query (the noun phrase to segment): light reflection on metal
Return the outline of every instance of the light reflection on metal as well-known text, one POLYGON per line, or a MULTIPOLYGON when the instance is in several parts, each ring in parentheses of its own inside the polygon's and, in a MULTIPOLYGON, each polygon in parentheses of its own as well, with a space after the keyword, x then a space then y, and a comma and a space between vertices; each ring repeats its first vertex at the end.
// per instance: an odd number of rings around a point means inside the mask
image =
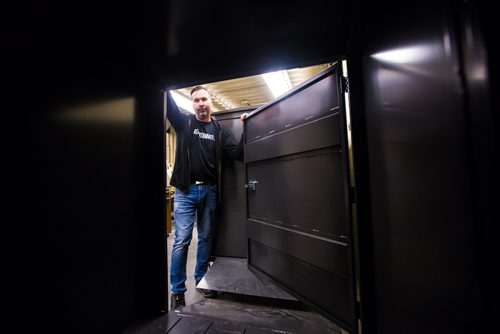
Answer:
POLYGON ((381 52, 371 55, 371 57, 378 60, 382 62, 394 63, 399 64, 406 64, 419 63, 427 61, 433 59, 435 51, 434 47, 428 44, 421 45, 395 49, 381 52))
POLYGON ((115 125, 128 125, 133 124, 135 111, 135 98, 131 97, 127 98, 116 99, 101 101, 97 101, 93 103, 89 103, 82 105, 67 107, 59 110, 56 114, 57 121, 72 122, 86 124, 90 123, 98 125, 98 124, 115 125))

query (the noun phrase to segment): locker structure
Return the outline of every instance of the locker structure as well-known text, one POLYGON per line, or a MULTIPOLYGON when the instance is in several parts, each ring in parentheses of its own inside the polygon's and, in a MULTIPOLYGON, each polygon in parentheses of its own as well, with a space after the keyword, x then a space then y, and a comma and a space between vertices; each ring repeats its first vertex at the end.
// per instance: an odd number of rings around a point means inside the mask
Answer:
MULTIPOLYGON (((23 189, 21 219, 15 213, 13 223, 30 227, 18 245, 24 253, 15 262, 25 269, 19 307, 30 320, 17 323, 19 332, 82 333, 121 333, 168 312, 167 285, 165 169, 165 90, 320 63, 347 61, 347 71, 333 68, 279 100, 252 110, 245 129, 246 165, 235 165, 236 181, 233 195, 247 198, 242 210, 221 212, 221 220, 242 220, 248 242, 239 244, 217 244, 215 255, 247 257, 252 270, 275 280, 281 287, 336 322, 352 334, 485 333, 496 326, 498 285, 497 262, 498 132, 497 16, 491 0, 406 2, 333 0, 242 2, 169 0, 83 6, 68 3, 63 16, 58 5, 41 4, 27 14, 26 33, 14 36, 21 52, 18 81, 9 87, 33 99, 14 99, 14 107, 6 111, 24 117, 12 125, 21 127, 13 141, 22 145, 21 172, 18 177, 23 189), (342 104, 340 76, 348 77, 349 105, 342 104), (346 137, 352 136, 352 147, 346 148, 346 137), (34 87, 27 77, 39 80, 34 87)), ((240 127, 236 114, 227 113, 223 121, 240 127)), ((233 226, 228 227, 220 239, 232 239, 233 226)))

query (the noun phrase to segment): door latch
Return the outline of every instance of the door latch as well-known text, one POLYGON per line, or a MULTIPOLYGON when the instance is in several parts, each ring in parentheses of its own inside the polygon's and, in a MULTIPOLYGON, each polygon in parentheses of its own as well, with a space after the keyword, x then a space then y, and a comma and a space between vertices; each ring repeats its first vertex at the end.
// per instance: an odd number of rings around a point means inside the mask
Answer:
POLYGON ((245 189, 246 187, 247 189, 255 191, 256 189, 256 185, 258 182, 254 180, 250 181, 245 185, 245 189))

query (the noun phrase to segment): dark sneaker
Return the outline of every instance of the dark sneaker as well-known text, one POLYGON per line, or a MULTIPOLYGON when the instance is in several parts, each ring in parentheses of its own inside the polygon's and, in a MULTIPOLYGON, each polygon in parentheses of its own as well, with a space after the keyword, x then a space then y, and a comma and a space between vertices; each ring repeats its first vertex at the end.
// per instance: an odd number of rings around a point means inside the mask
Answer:
POLYGON ((186 306, 184 293, 180 292, 182 293, 172 293, 171 298, 171 304, 170 306, 171 310, 174 310, 184 306, 186 306))
MULTIPOLYGON (((217 291, 213 290, 200 288, 196 288, 196 290, 202 294, 205 298, 215 298, 217 295, 217 291)), ((202 280, 196 280, 196 285, 197 287, 198 283, 202 280)))

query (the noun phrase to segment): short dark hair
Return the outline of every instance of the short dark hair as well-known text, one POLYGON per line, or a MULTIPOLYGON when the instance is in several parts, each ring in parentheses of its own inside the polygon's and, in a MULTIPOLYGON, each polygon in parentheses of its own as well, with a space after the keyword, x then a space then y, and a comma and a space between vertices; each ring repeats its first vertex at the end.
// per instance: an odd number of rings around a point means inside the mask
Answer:
POLYGON ((204 86, 198 85, 199 86, 194 86, 196 87, 192 88, 190 95, 192 96, 193 93, 199 90, 204 90, 208 92, 208 91, 204 86))

